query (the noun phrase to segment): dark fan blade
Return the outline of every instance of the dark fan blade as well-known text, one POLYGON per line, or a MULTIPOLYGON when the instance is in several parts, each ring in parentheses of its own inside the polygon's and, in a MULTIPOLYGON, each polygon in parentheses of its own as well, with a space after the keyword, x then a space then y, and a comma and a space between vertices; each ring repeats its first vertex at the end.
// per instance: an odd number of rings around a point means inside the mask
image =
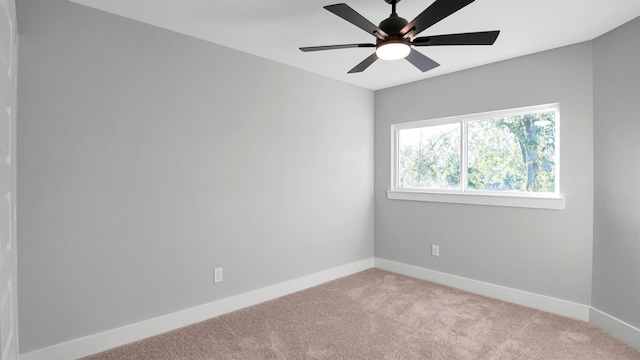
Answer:
POLYGON ((325 46, 305 47, 301 47, 300 50, 304 52, 314 51, 331 50, 335 49, 356 48, 368 48, 375 47, 375 44, 365 43, 361 44, 353 44, 331 45, 325 46))
POLYGON ((408 37, 413 37, 429 27, 433 25, 473 2, 475 0, 437 0, 414 19, 405 26, 401 31, 405 38, 408 37))
POLYGON ((416 67, 423 72, 425 72, 439 66, 439 64, 433 60, 421 53, 413 49, 412 48, 410 54, 406 58, 406 60, 413 64, 416 67))
POLYGON ((500 32, 501 31, 489 31, 485 32, 464 33, 422 37, 416 38, 411 43, 416 46, 435 46, 458 45, 492 45, 496 40, 500 32))
POLYGON ((383 40, 388 36, 385 32, 381 30, 375 25, 347 5, 343 3, 337 4, 325 6, 324 8, 329 11, 367 32, 368 33, 377 37, 382 40, 383 40))
POLYGON ((370 56, 368 57, 348 72, 349 73, 358 73, 363 71, 376 61, 378 58, 375 52, 370 56))

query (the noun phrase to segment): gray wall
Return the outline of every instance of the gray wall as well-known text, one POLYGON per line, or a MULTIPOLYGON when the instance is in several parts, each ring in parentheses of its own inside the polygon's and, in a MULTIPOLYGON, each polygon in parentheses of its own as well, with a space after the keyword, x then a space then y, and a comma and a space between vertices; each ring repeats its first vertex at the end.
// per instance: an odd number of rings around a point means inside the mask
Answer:
POLYGON ((587 42, 425 80, 376 92, 375 160, 375 256, 381 258, 589 305, 591 295, 593 186, 592 44, 587 42), (391 200, 387 200, 385 191, 390 188, 390 124, 542 104, 560 102, 560 123, 561 161, 560 191, 567 201, 565 210, 547 210, 391 200), (430 257, 430 244, 440 244, 440 257, 430 257))
POLYGON ((373 92, 338 82, 249 55, 59 0, 18 0, 21 45, 19 83, 18 174, 20 346, 24 352, 125 325, 371 257, 373 253, 373 92), (224 267, 225 282, 212 285, 212 268, 224 267))
POLYGON ((597 309, 640 328, 640 97, 640 17, 633 21, 594 40, 594 114, 595 152, 595 180, 593 290, 592 305, 597 309))

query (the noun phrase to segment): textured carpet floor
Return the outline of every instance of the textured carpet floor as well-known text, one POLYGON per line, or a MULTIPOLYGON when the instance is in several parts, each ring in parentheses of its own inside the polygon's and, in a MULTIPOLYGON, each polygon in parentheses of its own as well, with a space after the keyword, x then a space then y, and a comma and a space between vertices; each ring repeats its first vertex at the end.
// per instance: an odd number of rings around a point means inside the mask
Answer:
POLYGON ((586 323, 453 289, 376 269, 375 268, 287 296, 85 358, 89 360, 128 359, 382 359, 418 359, 477 360, 481 359, 530 360, 554 359, 563 360, 640 360, 640 352, 586 323))

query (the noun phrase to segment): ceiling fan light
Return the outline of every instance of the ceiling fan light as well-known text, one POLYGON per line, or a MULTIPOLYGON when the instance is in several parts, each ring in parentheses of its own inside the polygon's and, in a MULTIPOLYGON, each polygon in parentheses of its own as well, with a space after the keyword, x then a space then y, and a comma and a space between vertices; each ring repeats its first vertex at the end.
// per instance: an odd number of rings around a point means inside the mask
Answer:
POLYGON ((388 60, 396 60, 404 58, 409 54, 411 50, 410 45, 403 41, 399 41, 397 42, 390 42, 382 44, 376 48, 376 54, 379 59, 388 60))

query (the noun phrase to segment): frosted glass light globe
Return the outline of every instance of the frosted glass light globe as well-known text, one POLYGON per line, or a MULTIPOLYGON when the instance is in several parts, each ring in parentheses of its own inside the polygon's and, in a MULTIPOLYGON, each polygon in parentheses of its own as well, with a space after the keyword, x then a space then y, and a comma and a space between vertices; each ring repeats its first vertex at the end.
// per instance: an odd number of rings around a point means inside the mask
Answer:
POLYGON ((380 46, 376 48, 376 54, 379 59, 388 60, 395 60, 404 58, 410 53, 411 49, 408 43, 402 42, 390 42, 380 46))

